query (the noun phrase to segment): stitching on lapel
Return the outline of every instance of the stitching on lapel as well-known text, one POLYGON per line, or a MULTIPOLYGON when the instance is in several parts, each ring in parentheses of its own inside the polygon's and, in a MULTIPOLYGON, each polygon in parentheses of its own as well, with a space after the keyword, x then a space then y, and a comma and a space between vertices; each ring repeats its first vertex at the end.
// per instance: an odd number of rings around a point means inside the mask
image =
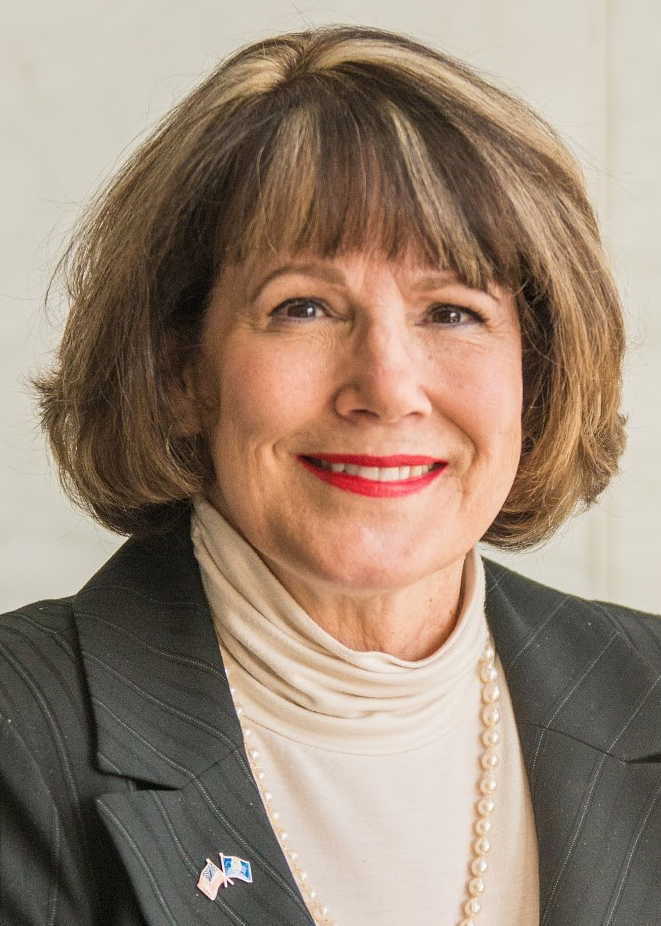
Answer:
MULTIPOLYGON (((146 594, 140 591, 134 586, 115 583, 102 582, 94 585, 93 592, 89 589, 85 589, 76 596, 83 603, 91 594, 93 598, 98 592, 117 591, 124 591, 130 593, 131 597, 137 598, 148 603, 165 607, 171 607, 173 603, 179 606, 184 606, 192 608, 204 614, 208 614, 208 608, 198 601, 193 600, 186 598, 172 600, 157 598, 146 594)), ((77 614, 85 613, 83 604, 75 610, 77 614)))
MULTIPOLYGON (((236 745, 232 739, 221 730, 214 727, 202 720, 191 715, 186 712, 167 703, 135 683, 130 678, 119 672, 110 665, 89 652, 86 657, 100 666, 109 674, 134 691, 146 700, 158 706, 167 712, 184 720, 188 723, 215 736, 229 748, 233 749, 236 745)), ((97 703, 114 716, 109 708, 100 699, 93 699, 94 703, 97 703)))
POLYGON ((116 723, 128 732, 152 753, 157 756, 168 765, 185 775, 189 781, 194 779, 194 773, 189 769, 181 765, 158 749, 157 747, 134 729, 101 700, 97 698, 92 698, 92 703, 98 706, 111 716, 116 723))
POLYGON ((102 618, 84 611, 78 612, 87 618, 114 630, 117 634, 136 643, 146 650, 175 664, 189 666, 206 670, 213 676, 217 678, 227 687, 227 679, 224 673, 205 661, 190 658, 169 650, 163 649, 147 642, 143 639, 115 622, 102 618))

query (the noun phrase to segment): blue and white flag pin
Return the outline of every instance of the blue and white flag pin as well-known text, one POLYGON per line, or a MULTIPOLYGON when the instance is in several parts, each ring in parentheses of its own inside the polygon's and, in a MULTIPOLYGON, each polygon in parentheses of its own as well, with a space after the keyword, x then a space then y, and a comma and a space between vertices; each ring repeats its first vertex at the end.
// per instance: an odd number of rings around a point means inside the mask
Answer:
POLYGON ((232 879, 238 879, 251 884, 253 880, 251 866, 250 862, 235 856, 227 856, 219 853, 221 868, 230 884, 233 884, 232 879))

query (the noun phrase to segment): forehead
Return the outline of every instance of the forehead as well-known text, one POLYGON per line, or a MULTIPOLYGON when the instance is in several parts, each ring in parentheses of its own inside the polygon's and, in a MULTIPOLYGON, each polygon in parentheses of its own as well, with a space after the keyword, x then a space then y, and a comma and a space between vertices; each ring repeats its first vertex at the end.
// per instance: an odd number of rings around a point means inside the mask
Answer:
MULTIPOLYGON (((368 275, 373 279, 375 274, 392 276, 400 286, 415 291, 424 291, 452 284, 466 284, 452 267, 444 267, 411 249, 401 257, 393 258, 382 252, 370 250, 355 250, 330 257, 309 251, 257 256, 248 261, 236 262, 225 267, 217 282, 216 291, 230 288, 244 299, 252 302, 269 284, 295 276, 311 277, 333 286, 360 289, 368 275)), ((491 293, 496 285, 494 281, 487 281, 484 286, 473 287, 491 293)))

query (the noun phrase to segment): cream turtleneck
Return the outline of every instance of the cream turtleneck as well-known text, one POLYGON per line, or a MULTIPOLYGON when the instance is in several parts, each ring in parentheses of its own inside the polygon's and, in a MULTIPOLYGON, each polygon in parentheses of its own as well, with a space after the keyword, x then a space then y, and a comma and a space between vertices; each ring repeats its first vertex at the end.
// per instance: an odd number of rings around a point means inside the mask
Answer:
MULTIPOLYGON (((196 499, 191 531, 223 658, 259 749, 274 801, 317 890, 341 926, 450 925, 460 921, 475 812, 480 725, 480 686, 476 666, 488 633, 484 612, 484 574, 480 556, 473 550, 466 559, 463 608, 451 635, 435 654, 413 663, 383 653, 352 651, 324 631, 297 604, 248 543, 205 500, 196 499)), ((481 921, 485 926, 535 926, 538 921, 537 849, 530 797, 509 695, 499 666, 502 702, 499 784, 481 921)))

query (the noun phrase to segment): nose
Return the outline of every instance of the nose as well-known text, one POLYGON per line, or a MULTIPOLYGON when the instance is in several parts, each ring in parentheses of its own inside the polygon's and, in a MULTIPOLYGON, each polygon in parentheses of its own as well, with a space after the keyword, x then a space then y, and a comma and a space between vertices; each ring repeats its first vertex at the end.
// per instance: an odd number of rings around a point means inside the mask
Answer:
POLYGON ((340 416, 357 421, 393 424, 411 417, 427 417, 431 411, 431 403, 424 386, 425 362, 414 334, 403 320, 397 323, 387 319, 376 319, 366 323, 352 333, 350 356, 345 361, 342 377, 342 384, 335 397, 335 409, 340 416))

